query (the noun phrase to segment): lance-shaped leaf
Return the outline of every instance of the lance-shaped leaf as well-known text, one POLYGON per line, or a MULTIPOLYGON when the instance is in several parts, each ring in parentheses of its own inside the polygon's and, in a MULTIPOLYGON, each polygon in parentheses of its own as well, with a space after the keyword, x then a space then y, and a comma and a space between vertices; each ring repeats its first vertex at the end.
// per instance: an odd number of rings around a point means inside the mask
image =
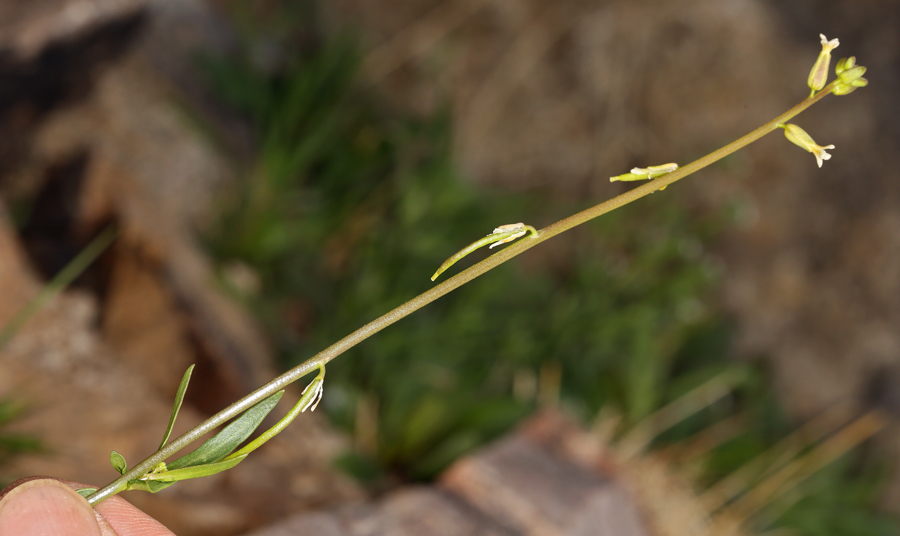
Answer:
POLYGON ((213 475, 231 468, 235 466, 246 458, 248 455, 242 455, 227 460, 200 465, 191 466, 179 469, 168 471, 164 471, 157 473, 149 473, 142 478, 146 481, 154 481, 172 483, 183 480, 213 475))
POLYGON ((177 390, 172 412, 159 449, 161 450, 165 445, 169 438, 184 398, 185 393, 194 367, 192 363, 185 372, 177 390))
POLYGON ((285 391, 280 391, 255 405, 223 429, 215 436, 190 453, 167 464, 167 469, 172 470, 217 462, 229 454, 253 433, 265 417, 274 407, 285 391))

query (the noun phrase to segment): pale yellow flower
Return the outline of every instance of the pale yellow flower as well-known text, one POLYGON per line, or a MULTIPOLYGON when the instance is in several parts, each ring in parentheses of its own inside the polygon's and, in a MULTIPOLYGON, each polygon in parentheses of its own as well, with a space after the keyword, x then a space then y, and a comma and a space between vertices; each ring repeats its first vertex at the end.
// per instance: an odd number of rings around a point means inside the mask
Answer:
POLYGON ((820 34, 822 49, 810 73, 808 80, 808 85, 813 92, 820 90, 824 87, 827 80, 829 67, 831 56, 831 51, 839 46, 839 39, 828 40, 823 34, 820 34))
POLYGON ((793 124, 778 125, 785 130, 785 135, 788 140, 806 150, 814 155, 817 161, 818 167, 822 167, 823 161, 831 159, 831 155, 825 150, 834 149, 835 145, 820 146, 801 128, 793 124))

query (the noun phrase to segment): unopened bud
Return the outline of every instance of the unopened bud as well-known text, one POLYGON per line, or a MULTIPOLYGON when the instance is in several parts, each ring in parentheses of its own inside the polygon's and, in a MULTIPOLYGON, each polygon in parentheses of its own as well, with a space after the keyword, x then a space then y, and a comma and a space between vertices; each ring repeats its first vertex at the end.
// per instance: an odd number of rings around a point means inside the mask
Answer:
POLYGON ((832 89, 831 93, 836 96, 842 96, 847 95, 851 93, 858 88, 848 84, 836 84, 832 89))
POLYGON ((845 71, 854 67, 856 62, 856 58, 852 55, 851 57, 842 59, 838 61, 836 65, 835 70, 836 75, 840 75, 844 71, 845 71))
POLYGON ((866 72, 866 68, 863 66, 855 66, 844 71, 838 76, 841 82, 842 83, 849 84, 858 79, 866 72))
POLYGON ((822 49, 810 73, 808 80, 808 85, 813 92, 820 90, 825 86, 827 79, 831 56, 831 51, 839 45, 839 39, 828 40, 823 34, 820 34, 822 49))
MULTIPOLYGON (((832 94, 839 96, 848 95, 858 88, 867 86, 868 80, 862 77, 854 78, 848 82, 846 82, 839 77, 839 79, 832 89, 832 94)), ((854 69, 851 69, 841 74, 845 75, 854 69)))

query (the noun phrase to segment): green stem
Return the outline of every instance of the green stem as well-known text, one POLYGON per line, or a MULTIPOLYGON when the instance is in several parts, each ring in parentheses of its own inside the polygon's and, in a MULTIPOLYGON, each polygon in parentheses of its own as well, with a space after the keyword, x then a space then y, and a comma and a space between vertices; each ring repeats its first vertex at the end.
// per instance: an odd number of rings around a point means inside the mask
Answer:
POLYGON ((119 478, 88 497, 90 503, 95 504, 121 491, 128 481, 139 478, 157 465, 202 436, 311 372, 383 329, 481 275, 533 247, 563 232, 661 189, 733 153, 776 129, 778 124, 786 122, 829 94, 835 82, 832 83, 779 116, 735 141, 693 162, 622 194, 541 229, 530 239, 516 242, 370 322, 211 417, 138 464, 119 478))

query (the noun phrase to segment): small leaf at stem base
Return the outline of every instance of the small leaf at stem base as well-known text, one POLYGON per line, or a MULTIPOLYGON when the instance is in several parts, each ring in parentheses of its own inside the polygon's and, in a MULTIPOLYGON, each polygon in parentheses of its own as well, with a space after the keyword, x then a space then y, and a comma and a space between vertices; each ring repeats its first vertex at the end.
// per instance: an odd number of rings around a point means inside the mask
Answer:
POLYGON ((127 465, 126 461, 122 455, 114 450, 110 454, 110 462, 113 467, 121 474, 125 474, 127 470, 127 465))

